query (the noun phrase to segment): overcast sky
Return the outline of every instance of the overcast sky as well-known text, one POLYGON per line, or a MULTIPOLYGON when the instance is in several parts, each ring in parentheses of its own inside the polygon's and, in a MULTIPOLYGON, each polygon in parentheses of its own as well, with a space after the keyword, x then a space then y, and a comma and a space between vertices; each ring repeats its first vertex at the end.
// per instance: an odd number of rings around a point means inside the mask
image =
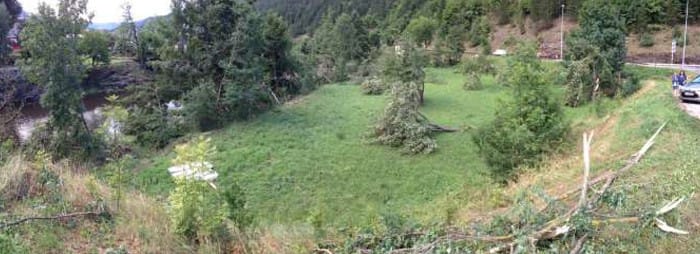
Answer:
MULTIPOLYGON (((94 13, 93 23, 121 22, 122 18, 122 12, 121 5, 127 0, 88 0, 88 11, 94 13)), ((152 16, 167 15, 170 11, 170 0, 132 0, 132 14, 135 20, 140 20, 152 16)), ((41 2, 45 2, 54 6, 59 0, 19 0, 23 7, 24 11, 31 13, 35 13, 37 8, 41 2)))

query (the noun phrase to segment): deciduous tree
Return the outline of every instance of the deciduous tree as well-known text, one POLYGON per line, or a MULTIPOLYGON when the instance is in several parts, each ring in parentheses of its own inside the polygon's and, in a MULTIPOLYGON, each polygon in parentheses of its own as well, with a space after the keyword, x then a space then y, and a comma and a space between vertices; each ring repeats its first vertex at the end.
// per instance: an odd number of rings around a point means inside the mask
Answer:
POLYGON ((76 152, 83 156, 87 157, 98 151, 97 143, 90 132, 83 116, 82 91, 79 85, 85 70, 79 48, 79 36, 83 30, 87 28, 90 18, 86 10, 87 0, 60 0, 56 10, 44 3, 40 4, 36 15, 31 17, 22 32, 23 47, 27 52, 29 57, 21 61, 22 70, 32 82, 40 85, 44 90, 41 100, 41 105, 49 111, 49 121, 46 127, 48 140, 41 140, 47 151, 52 151, 56 157, 64 157, 76 152))

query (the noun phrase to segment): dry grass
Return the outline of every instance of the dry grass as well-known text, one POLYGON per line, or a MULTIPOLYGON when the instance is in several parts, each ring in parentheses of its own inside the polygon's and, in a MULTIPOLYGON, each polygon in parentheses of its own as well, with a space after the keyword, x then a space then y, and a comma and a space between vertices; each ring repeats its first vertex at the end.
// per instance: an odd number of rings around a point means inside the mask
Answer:
MULTIPOLYGON (((89 218, 84 218, 56 221, 58 223, 42 222, 33 222, 18 227, 31 253, 104 253, 108 250, 123 246, 131 253, 220 253, 228 247, 217 243, 201 243, 194 247, 175 232, 167 212, 166 204, 146 195, 133 191, 125 193, 118 211, 113 198, 113 190, 86 170, 86 166, 62 162, 47 165, 48 170, 61 177, 58 191, 61 196, 61 213, 69 213, 95 210, 96 204, 105 204, 114 221, 106 224, 89 218), (55 241, 36 245, 31 243, 46 241, 45 239, 55 239, 55 241)), ((313 229, 307 226, 276 225, 252 230, 241 233, 231 228, 234 244, 230 253, 307 253, 315 247, 313 229)), ((23 202, 15 199, 21 189, 35 189, 31 197, 41 198, 48 193, 36 180, 39 170, 31 163, 21 156, 16 156, 0 168, 0 184, 4 200, 15 200, 8 212, 23 217, 51 215, 30 202, 23 202)))
POLYGON ((36 171, 31 168, 28 164, 24 162, 23 158, 19 156, 12 156, 0 169, 0 193, 3 200, 18 200, 27 197, 32 191, 32 186, 31 182, 36 178, 36 171))

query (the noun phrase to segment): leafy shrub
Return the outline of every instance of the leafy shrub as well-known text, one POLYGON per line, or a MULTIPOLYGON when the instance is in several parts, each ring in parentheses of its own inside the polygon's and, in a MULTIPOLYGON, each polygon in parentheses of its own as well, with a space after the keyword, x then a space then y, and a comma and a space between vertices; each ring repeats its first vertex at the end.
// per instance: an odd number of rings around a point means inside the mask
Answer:
POLYGON ((384 93, 387 89, 387 87, 381 80, 374 78, 373 79, 369 79, 365 81, 361 84, 361 87, 363 94, 368 95, 380 95, 384 93))
POLYGON ((640 36, 640 44, 638 44, 642 47, 653 47, 655 44, 654 38, 651 34, 647 33, 645 33, 640 36))
POLYGON ((418 111, 420 104, 420 94, 418 85, 412 82, 406 83, 397 82, 392 85, 391 96, 391 100, 383 115, 374 128, 373 138, 372 142, 395 147, 402 147, 405 153, 413 154, 433 152, 437 147, 428 119, 418 111))
POLYGON ((496 69, 492 60, 484 55, 478 55, 480 56, 467 58, 463 60, 461 71, 465 74, 496 74, 496 69))
POLYGON ((0 142, 0 165, 1 165, 8 159, 14 148, 14 144, 13 141, 8 139, 4 141, 0 142))
POLYGON ((542 154, 554 149, 564 136, 568 129, 561 107, 549 89, 540 62, 536 58, 534 47, 521 47, 517 56, 509 61, 507 83, 514 85, 512 100, 503 103, 496 113, 496 118, 490 123, 479 129, 474 139, 480 151, 492 169, 492 175, 497 181, 505 182, 513 178, 515 169, 523 165, 530 165, 537 162, 542 154))
POLYGON ((25 246, 23 246, 21 239, 18 235, 11 235, 7 233, 2 233, 4 234, 0 234, 0 253, 7 253, 17 254, 30 253, 25 246))
POLYGON ((223 194, 223 198, 227 205, 228 210, 228 217, 239 229, 243 229, 247 227, 252 224, 253 220, 253 216, 249 212, 247 207, 246 192, 236 183, 235 182, 228 184, 223 194))
POLYGON ((626 97, 631 95, 638 91, 641 87, 641 83, 639 77, 636 75, 632 73, 625 73, 625 80, 622 86, 622 96, 626 97))
POLYGON ((463 86, 464 89, 468 91, 472 91, 479 90, 483 89, 483 84, 479 76, 480 75, 475 74, 471 73, 473 74, 468 74, 467 80, 463 86))
POLYGON ((182 125, 178 118, 174 112, 168 112, 164 109, 160 107, 143 107, 137 106, 129 109, 129 117, 125 123, 124 127, 125 133, 136 137, 136 143, 143 146, 155 148, 161 148, 168 144, 173 139, 182 136, 183 131, 181 127, 182 125))
MULTIPOLYGON (((223 228, 228 211, 227 205, 218 191, 210 186, 207 182, 185 177, 175 178, 176 187, 171 192, 168 198, 170 206, 170 215, 176 231, 189 239, 208 240, 215 236, 223 228)), ((176 165, 190 165, 195 172, 207 170, 204 164, 215 151, 215 148, 210 144, 211 140, 200 137, 197 141, 191 144, 186 144, 178 146, 175 150, 177 155, 173 163, 176 165)))

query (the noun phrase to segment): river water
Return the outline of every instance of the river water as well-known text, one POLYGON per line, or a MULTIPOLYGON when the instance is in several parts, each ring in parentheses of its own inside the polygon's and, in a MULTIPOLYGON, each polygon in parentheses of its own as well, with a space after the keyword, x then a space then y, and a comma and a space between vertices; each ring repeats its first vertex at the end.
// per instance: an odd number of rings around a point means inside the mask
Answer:
MULTIPOLYGON (((47 122, 48 118, 48 111, 44 109, 37 103, 34 103, 29 105, 25 105, 21 111, 21 115, 17 121, 16 125, 16 129, 19 139, 23 143, 29 140, 34 130, 41 124, 47 122)), ((101 108, 107 103, 105 97, 109 95, 101 93, 102 94, 92 94, 83 98, 83 103, 86 110, 83 115, 90 129, 95 129, 100 125, 102 118, 101 108)))

